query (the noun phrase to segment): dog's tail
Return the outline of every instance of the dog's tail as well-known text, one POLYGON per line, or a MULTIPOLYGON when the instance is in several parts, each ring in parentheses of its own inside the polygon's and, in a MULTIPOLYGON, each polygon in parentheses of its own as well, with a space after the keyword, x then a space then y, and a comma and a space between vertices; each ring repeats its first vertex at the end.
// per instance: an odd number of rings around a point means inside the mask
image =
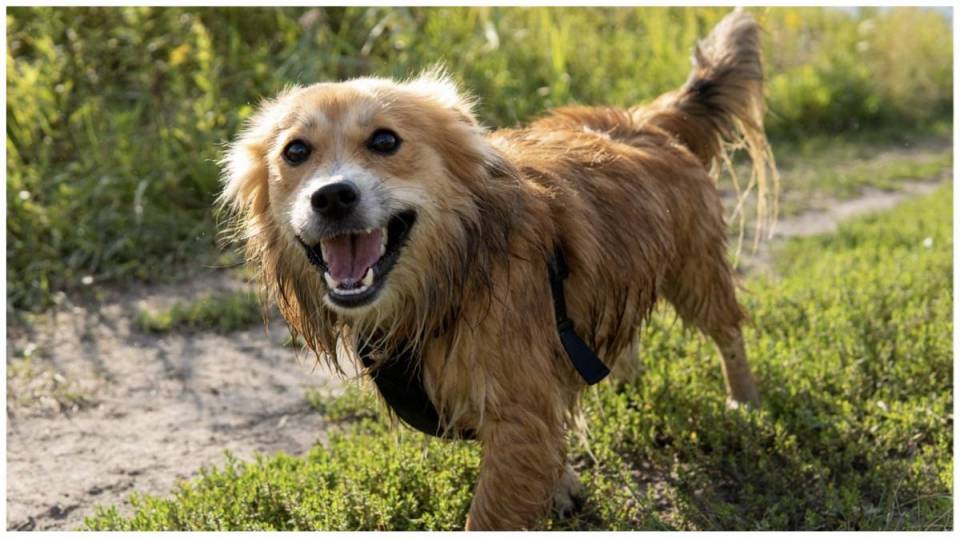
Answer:
POLYGON ((743 217, 742 205, 754 187, 757 191, 757 241, 764 230, 771 232, 776 219, 779 181, 773 157, 763 127, 765 108, 763 89, 763 71, 759 39, 760 30, 752 15, 738 8, 723 19, 706 38, 695 47, 693 55, 693 72, 679 90, 661 96, 652 105, 634 110, 637 125, 657 126, 675 136, 714 173, 722 163, 728 167, 740 196, 737 208, 740 218, 742 238, 743 217), (753 164, 751 178, 745 189, 741 189, 726 150, 730 146, 745 148, 753 164))

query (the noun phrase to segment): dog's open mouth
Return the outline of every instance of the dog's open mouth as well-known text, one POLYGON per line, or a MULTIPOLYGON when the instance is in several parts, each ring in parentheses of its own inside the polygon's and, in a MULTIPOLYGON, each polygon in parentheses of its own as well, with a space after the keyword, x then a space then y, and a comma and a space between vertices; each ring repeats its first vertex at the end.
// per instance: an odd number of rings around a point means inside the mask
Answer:
POLYGON ((314 246, 303 244, 309 259, 321 272, 329 290, 328 295, 331 302, 342 307, 359 307, 370 303, 377 295, 390 271, 394 266, 416 220, 416 212, 409 210, 398 213, 391 217, 385 227, 347 232, 324 238, 314 246))

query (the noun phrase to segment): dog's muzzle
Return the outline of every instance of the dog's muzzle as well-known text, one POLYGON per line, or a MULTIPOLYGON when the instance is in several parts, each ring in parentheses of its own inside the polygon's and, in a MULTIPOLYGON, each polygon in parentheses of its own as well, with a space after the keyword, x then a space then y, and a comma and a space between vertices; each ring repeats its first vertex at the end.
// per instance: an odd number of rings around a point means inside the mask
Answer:
MULTIPOLYGON (((298 238, 309 260, 321 271, 328 289, 328 298, 334 305, 345 308, 361 307, 372 303, 381 290, 389 273, 394 267, 416 221, 416 211, 406 209, 391 216, 385 226, 342 231, 323 237, 317 244, 311 245, 298 238)), ((314 196, 325 201, 318 204, 329 214, 347 218, 350 214, 351 196, 347 190, 330 189, 319 195, 327 187, 316 192, 314 196)))

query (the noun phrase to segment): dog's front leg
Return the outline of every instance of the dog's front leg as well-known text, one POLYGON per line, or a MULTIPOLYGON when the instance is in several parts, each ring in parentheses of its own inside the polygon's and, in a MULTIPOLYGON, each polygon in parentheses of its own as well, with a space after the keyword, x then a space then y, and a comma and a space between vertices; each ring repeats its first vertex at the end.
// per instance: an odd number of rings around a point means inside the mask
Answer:
POLYGON ((486 421, 479 434, 483 452, 478 484, 465 526, 469 530, 518 530, 532 528, 549 510, 564 467, 565 453, 562 425, 553 410, 546 410, 542 401, 536 406, 512 406, 503 419, 486 421))

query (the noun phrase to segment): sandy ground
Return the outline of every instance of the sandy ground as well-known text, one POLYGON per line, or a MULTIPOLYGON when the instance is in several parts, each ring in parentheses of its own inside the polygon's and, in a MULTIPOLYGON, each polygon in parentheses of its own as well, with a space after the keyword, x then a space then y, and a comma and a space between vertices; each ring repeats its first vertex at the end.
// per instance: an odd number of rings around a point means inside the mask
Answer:
MULTIPOLYGON (((282 345, 287 330, 279 320, 272 323, 269 336, 261 326, 223 336, 207 333, 147 336, 130 327, 138 308, 188 300, 218 289, 243 286, 225 277, 213 275, 175 286, 154 287, 140 292, 115 292, 96 306, 73 306, 50 315, 32 329, 8 328, 8 369, 13 354, 35 346, 33 365, 42 374, 33 378, 35 384, 49 378, 55 397, 45 396, 22 407, 8 400, 7 435, 7 525, 9 529, 76 529, 96 504, 120 504, 126 510, 125 498, 133 492, 165 493, 204 465, 219 465, 225 460, 224 449, 247 459, 255 452, 301 454, 323 438, 325 426, 319 414, 312 412, 304 394, 309 387, 324 392, 335 392, 339 383, 323 368, 314 368, 312 357, 282 345), (63 393, 83 395, 78 403, 62 397, 63 393)), ((16 387, 16 378, 8 384, 9 395, 28 394, 36 388, 16 387)))
MULTIPOLYGON (((107 292, 100 302, 68 306, 48 315, 30 328, 8 327, 7 368, 29 348, 33 353, 32 368, 41 374, 24 377, 24 384, 46 384, 58 398, 43 396, 21 406, 10 395, 30 395, 36 388, 16 386, 18 378, 8 379, 7 486, 8 529, 76 529, 96 505, 119 504, 121 511, 130 511, 125 499, 134 492, 164 494, 202 467, 223 464, 225 449, 245 459, 256 452, 302 454, 324 436, 325 426, 319 414, 312 413, 304 393, 311 387, 331 394, 343 386, 322 367, 315 367, 312 357, 281 345, 288 332, 279 320, 275 320, 268 335, 260 326, 224 336, 207 333, 175 333, 158 337, 145 335, 131 328, 131 320, 142 306, 154 308, 195 298, 214 290, 244 286, 222 274, 201 277, 183 284, 107 292)), ((862 198, 830 205, 829 209, 780 220, 775 238, 830 232, 839 221, 866 212, 888 209, 908 197, 933 190, 939 182, 913 183, 898 192, 867 191, 862 198)), ((769 263, 769 244, 745 260, 746 271, 762 271, 769 263)))

